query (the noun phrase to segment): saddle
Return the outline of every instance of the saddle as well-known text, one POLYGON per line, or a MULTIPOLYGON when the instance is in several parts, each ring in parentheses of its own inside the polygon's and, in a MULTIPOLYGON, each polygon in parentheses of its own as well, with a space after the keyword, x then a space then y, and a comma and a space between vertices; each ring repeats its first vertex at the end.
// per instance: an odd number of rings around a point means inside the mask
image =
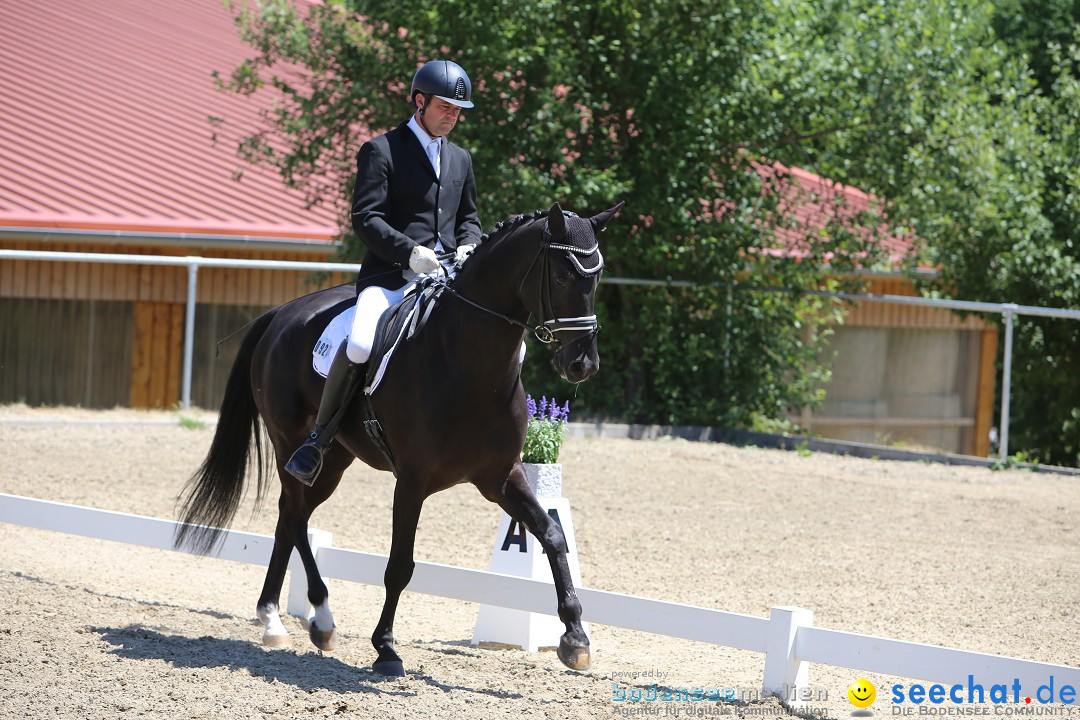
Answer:
POLYGON ((408 341, 425 326, 438 299, 447 286, 445 279, 424 278, 416 289, 385 311, 380 318, 377 324, 365 382, 365 393, 370 395, 380 382, 394 350, 404 341, 408 341))
POLYGON ((440 296, 447 287, 447 281, 442 278, 426 278, 420 283, 415 291, 410 293, 382 314, 377 324, 371 355, 369 359, 361 402, 363 425, 369 437, 385 456, 391 467, 395 467, 394 456, 388 444, 386 436, 372 405, 371 395, 381 380, 394 350, 404 341, 410 340, 425 326, 440 296))

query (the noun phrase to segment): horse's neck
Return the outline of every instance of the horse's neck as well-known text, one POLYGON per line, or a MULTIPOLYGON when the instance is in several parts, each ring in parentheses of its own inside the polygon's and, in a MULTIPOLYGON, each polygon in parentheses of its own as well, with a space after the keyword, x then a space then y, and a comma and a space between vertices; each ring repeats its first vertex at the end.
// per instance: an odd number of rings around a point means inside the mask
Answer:
MULTIPOLYGON (((523 323, 527 321, 530 313, 518 297, 516 284, 519 273, 514 262, 507 262, 507 254, 513 248, 505 247, 491 247, 468 261, 475 264, 462 271, 453 286, 455 292, 475 305, 458 298, 449 301, 460 306, 453 314, 452 327, 447 328, 465 344, 471 344, 480 351, 475 355, 490 357, 495 363, 502 363, 502 355, 512 355, 516 364, 524 330, 504 318, 509 317, 523 323)), ((510 261, 516 258, 510 254, 510 261)))

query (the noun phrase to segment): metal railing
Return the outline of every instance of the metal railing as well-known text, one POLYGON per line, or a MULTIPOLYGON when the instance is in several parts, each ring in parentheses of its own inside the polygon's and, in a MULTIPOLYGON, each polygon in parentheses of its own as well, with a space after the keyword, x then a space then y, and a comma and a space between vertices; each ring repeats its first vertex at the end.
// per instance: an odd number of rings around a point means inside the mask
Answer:
MULTIPOLYGON (((188 273, 185 318, 185 336, 182 362, 181 405, 186 408, 190 407, 198 272, 201 267, 343 272, 358 272, 361 266, 356 263, 287 261, 215 258, 195 256, 160 256, 125 254, 85 253, 0 249, 0 259, 178 266, 187 267, 188 273)), ((1003 314, 1005 329, 1000 418, 999 454, 1002 460, 1008 459, 1012 355, 1015 316, 1022 315, 1080 320, 1080 310, 1046 308, 1008 303, 995 303, 927 298, 884 294, 863 294, 812 290, 799 292, 811 295, 863 302, 880 302, 949 309, 955 311, 1003 314)), ((700 283, 677 280, 658 280, 606 277, 601 280, 606 284, 651 287, 693 287, 700 283)), ((769 292, 795 292, 789 289, 770 287, 747 287, 742 289, 769 292)))
MULTIPOLYGON (((1005 328, 1004 351, 1002 366, 1002 394, 1000 416, 999 456, 1003 461, 1008 458, 1011 385, 1011 373, 1015 316, 1022 315, 1080 320, 1080 310, 1024 306, 1013 303, 997 303, 927 298, 886 294, 834 292, 809 290, 799 290, 803 294, 863 302, 880 302, 939 308, 962 312, 998 313, 1003 315, 1005 328)), ((605 278, 601 281, 616 284, 655 287, 694 287, 700 283, 677 280, 650 280, 615 278, 605 278)), ((753 287, 748 289, 763 292, 793 293, 792 289, 772 287, 753 287)), ((713 287, 724 287, 723 283, 713 283, 713 287)))

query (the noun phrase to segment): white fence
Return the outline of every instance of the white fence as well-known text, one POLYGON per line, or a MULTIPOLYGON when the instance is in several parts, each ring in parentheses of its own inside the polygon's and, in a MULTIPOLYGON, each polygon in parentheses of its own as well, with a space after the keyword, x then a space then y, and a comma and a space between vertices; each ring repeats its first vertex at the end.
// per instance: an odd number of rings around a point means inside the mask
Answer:
MULTIPOLYGON (((352 272, 359 271, 360 264, 329 262, 309 262, 166 256, 14 250, 0 248, 0 259, 182 266, 188 269, 185 323, 185 340, 183 354, 180 404, 185 408, 190 407, 193 358, 193 345, 198 275, 199 267, 229 267, 233 268, 352 272)), ((999 452, 1001 460, 1007 460, 1009 452, 1009 427, 1014 317, 1024 315, 1080 320, 1080 310, 1034 307, 1007 303, 1003 304, 878 294, 833 293, 821 291, 805 291, 809 294, 866 302, 882 302, 942 308, 967 312, 1000 313, 1004 317, 1005 331, 1001 394, 999 452)), ((690 287, 696 283, 674 280, 649 280, 605 277, 602 282, 610 284, 673 287, 690 287)), ((770 292, 789 292, 782 288, 758 288, 770 292)))
MULTIPOLYGON (((1052 681, 1057 688, 1067 685, 1080 689, 1080 668, 1043 663, 813 627, 811 611, 798 608, 773 608, 769 619, 586 588, 578 589, 585 621, 765 653, 763 691, 779 696, 793 709, 804 705, 798 690, 808 689, 809 663, 819 663, 967 688, 969 675, 988 690, 997 683, 1011 688, 1018 681, 1025 694, 1035 697, 1037 688, 1052 681)), ((176 524, 172 521, 10 495, 0 493, 0 522, 149 547, 171 550, 176 524)), ((437 596, 554 615, 555 593, 552 583, 432 563, 418 563, 408 590, 437 596)), ((381 586, 387 556, 331 547, 328 533, 311 532, 316 538, 313 548, 321 573, 328 578, 381 586)), ((222 559, 267 566, 274 541, 271 536, 229 531, 215 555, 222 559)), ((289 594, 291 613, 294 599, 306 595, 304 574, 295 572, 289 594)))

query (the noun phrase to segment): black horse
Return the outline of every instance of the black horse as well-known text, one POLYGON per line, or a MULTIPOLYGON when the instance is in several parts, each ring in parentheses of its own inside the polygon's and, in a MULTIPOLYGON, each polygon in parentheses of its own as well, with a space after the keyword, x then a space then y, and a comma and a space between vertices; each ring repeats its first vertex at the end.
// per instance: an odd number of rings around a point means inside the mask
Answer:
POLYGON ((520 375, 519 352, 526 328, 554 347, 553 365, 564 379, 577 384, 597 371, 595 294, 603 262, 595 237, 623 203, 587 220, 565 212, 556 203, 548 212, 516 217, 496 225, 439 299, 426 325, 396 352, 371 400, 393 458, 392 463, 364 431, 360 397, 351 402, 314 486, 308 488, 282 469, 313 423, 324 381, 312 368, 311 350, 331 318, 355 301, 351 286, 319 291, 282 305, 257 319, 245 337, 228 379, 217 428, 208 454, 187 486, 176 543, 204 553, 212 550, 237 510, 250 464, 257 478, 259 499, 266 493, 271 461, 258 427, 260 416, 271 441, 281 489, 274 547, 257 609, 268 645, 286 645, 289 637, 279 617, 279 597, 292 548, 297 548, 307 575, 308 597, 316 612, 308 623, 311 641, 322 650, 333 649, 335 624, 307 535, 310 514, 333 493, 354 456, 377 469, 395 472, 392 543, 384 578, 386 597, 372 641, 378 655, 372 669, 388 676, 405 674, 394 645, 393 624, 399 596, 412 577, 415 533, 423 501, 432 494, 467 481, 536 536, 548 555, 556 588, 558 614, 566 628, 557 651, 561 661, 574 670, 590 667, 589 641, 581 625, 581 607, 571 580, 562 530, 540 506, 528 484, 520 461, 528 415, 520 375), (532 315, 540 320, 536 328, 525 324, 532 315))

